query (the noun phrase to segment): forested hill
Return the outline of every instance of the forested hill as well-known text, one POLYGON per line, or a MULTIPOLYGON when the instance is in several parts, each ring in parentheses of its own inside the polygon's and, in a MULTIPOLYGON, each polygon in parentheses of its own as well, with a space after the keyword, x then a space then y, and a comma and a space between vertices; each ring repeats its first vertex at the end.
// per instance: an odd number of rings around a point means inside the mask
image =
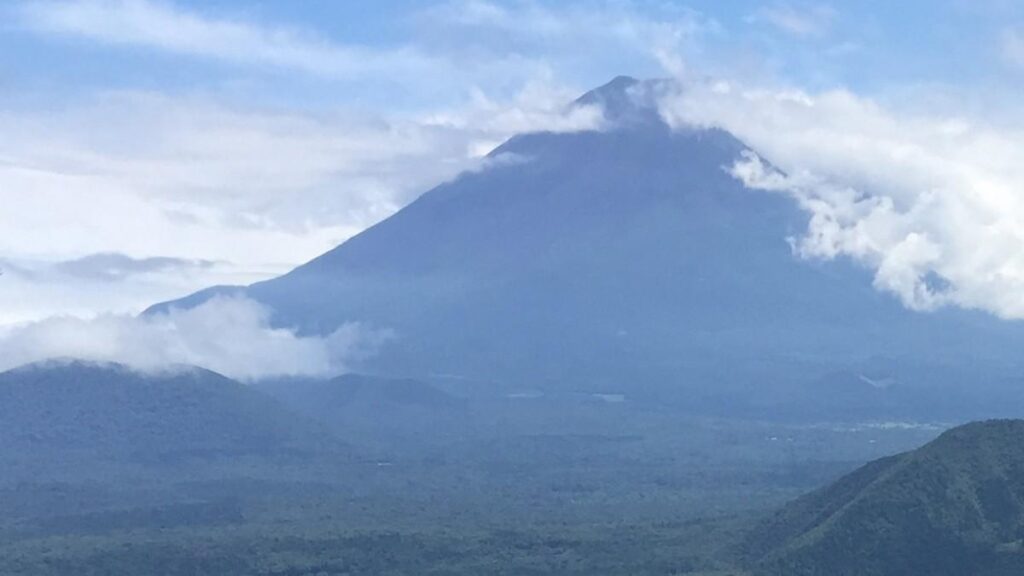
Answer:
POLYGON ((1024 573, 1024 420, 999 420, 975 423, 952 429, 918 450, 872 462, 831 485, 792 503, 755 530, 747 542, 747 553, 756 560, 759 575, 770 576, 1010 576, 1024 573))

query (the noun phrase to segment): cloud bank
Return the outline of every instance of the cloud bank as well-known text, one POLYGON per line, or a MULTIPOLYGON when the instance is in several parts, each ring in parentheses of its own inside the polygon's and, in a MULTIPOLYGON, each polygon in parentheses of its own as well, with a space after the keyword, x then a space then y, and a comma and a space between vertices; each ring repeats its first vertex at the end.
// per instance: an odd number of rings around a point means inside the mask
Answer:
POLYGON ((303 337, 290 330, 270 327, 268 310, 251 299, 220 297, 189 310, 173 310, 169 313, 142 317, 108 314, 89 320, 68 316, 54 317, 0 331, 0 371, 27 364, 57 358, 71 358, 91 361, 120 363, 142 371, 157 371, 184 365, 200 366, 243 381, 280 376, 330 376, 345 372, 350 362, 371 354, 391 336, 387 331, 369 329, 354 323, 345 325, 326 337, 303 337))

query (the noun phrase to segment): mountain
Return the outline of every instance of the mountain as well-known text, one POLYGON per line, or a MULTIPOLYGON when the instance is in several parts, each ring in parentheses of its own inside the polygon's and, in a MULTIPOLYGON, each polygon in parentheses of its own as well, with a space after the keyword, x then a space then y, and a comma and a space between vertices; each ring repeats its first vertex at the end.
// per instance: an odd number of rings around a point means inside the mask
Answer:
POLYGON ((821 490, 793 502, 760 526, 747 541, 748 553, 757 560, 757 575, 902 576, 997 576, 1024 573, 1024 420, 1002 420, 974 423, 953 429, 916 451, 875 461, 821 490))
POLYGON ((276 382, 271 381, 255 384, 260 390, 277 399, 298 413, 317 420, 347 439, 364 438, 373 441, 397 435, 429 435, 460 427, 468 417, 468 406, 465 400, 451 395, 425 382, 405 378, 395 379, 356 374, 346 374, 330 380, 289 379, 276 382))
MULTIPOLYGON (((996 387, 1015 377, 1024 329, 977 312, 947 310, 924 314, 905 310, 894 298, 873 289, 871 273, 849 261, 813 262, 795 258, 787 239, 805 231, 809 216, 785 196, 747 189, 726 171, 750 148, 730 134, 715 128, 671 128, 661 120, 653 103, 663 83, 620 78, 581 97, 574 105, 602 105, 610 126, 600 131, 522 134, 496 148, 484 169, 467 173, 430 191, 389 218, 286 275, 246 287, 218 287, 149 309, 148 314, 197 304, 216 295, 243 295, 270 306, 275 324, 323 335, 350 321, 392 330, 396 337, 374 357, 355 367, 361 371, 397 377, 446 376, 490 382, 508 389, 548 389, 616 393, 628 388, 634 397, 668 398, 699 410, 734 410, 742 403, 768 415, 795 397, 815 397, 822 377, 854 369, 869 358, 886 357, 929 376, 904 385, 976 391, 976 382, 985 381, 996 387), (967 378, 945 366, 971 367, 967 378)), ((800 408, 802 418, 827 416, 813 404, 800 408)))
POLYGON ((184 462, 251 457, 286 457, 341 449, 325 430, 294 415, 275 400, 215 373, 197 368, 182 368, 172 373, 143 374, 119 365, 56 361, 27 366, 0 374, 0 461, 12 480, 15 470, 27 470, 34 481, 42 469, 80 474, 108 466, 159 466, 184 462))

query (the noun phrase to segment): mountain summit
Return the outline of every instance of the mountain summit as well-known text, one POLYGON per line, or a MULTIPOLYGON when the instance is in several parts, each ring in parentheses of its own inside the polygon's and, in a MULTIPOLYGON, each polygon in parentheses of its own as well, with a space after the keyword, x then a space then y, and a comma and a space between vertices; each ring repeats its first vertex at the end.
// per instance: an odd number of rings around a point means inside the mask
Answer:
POLYGON ((174 306, 191 306, 217 293, 241 293, 273 308, 275 323, 322 335, 351 320, 392 330, 397 336, 380 355, 357 369, 389 376, 451 375, 518 386, 605 390, 668 388, 691 404, 721 394, 751 398, 751 391, 775 398, 777 387, 812 381, 878 355, 925 365, 948 355, 1013 359, 1023 333, 979 314, 950 311, 924 315, 906 311, 892 298, 872 289, 870 273, 848 262, 806 262, 795 257, 786 238, 805 232, 808 217, 788 197, 744 188, 728 171, 749 147, 722 129, 670 128, 657 113, 654 99, 659 83, 619 78, 581 97, 577 103, 602 105, 612 127, 599 131, 519 134, 494 150, 491 156, 513 158, 438 186, 391 217, 284 276, 244 288, 218 288, 151 309, 150 314, 174 306))
POLYGON ((605 119, 615 127, 635 127, 639 125, 656 126, 661 125, 666 128, 659 113, 656 98, 657 94, 667 85, 668 81, 650 81, 644 82, 628 76, 618 76, 610 82, 583 95, 573 103, 578 106, 599 106, 602 110, 605 119))

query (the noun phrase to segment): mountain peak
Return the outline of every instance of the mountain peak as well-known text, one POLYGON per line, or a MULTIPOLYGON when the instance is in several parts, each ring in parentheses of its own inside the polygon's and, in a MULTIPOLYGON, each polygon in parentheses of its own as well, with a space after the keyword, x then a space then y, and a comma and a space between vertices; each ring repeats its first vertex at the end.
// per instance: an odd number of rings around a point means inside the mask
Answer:
POLYGON ((597 92, 620 91, 627 90, 642 83, 641 81, 636 78, 626 75, 617 76, 607 83, 592 90, 591 93, 597 92))
POLYGON ((606 120, 617 126, 656 125, 664 123, 658 110, 656 97, 659 87, 664 86, 665 80, 649 80, 643 81, 627 76, 618 76, 606 84, 588 92, 574 102, 574 106, 598 106, 602 108, 606 120))

